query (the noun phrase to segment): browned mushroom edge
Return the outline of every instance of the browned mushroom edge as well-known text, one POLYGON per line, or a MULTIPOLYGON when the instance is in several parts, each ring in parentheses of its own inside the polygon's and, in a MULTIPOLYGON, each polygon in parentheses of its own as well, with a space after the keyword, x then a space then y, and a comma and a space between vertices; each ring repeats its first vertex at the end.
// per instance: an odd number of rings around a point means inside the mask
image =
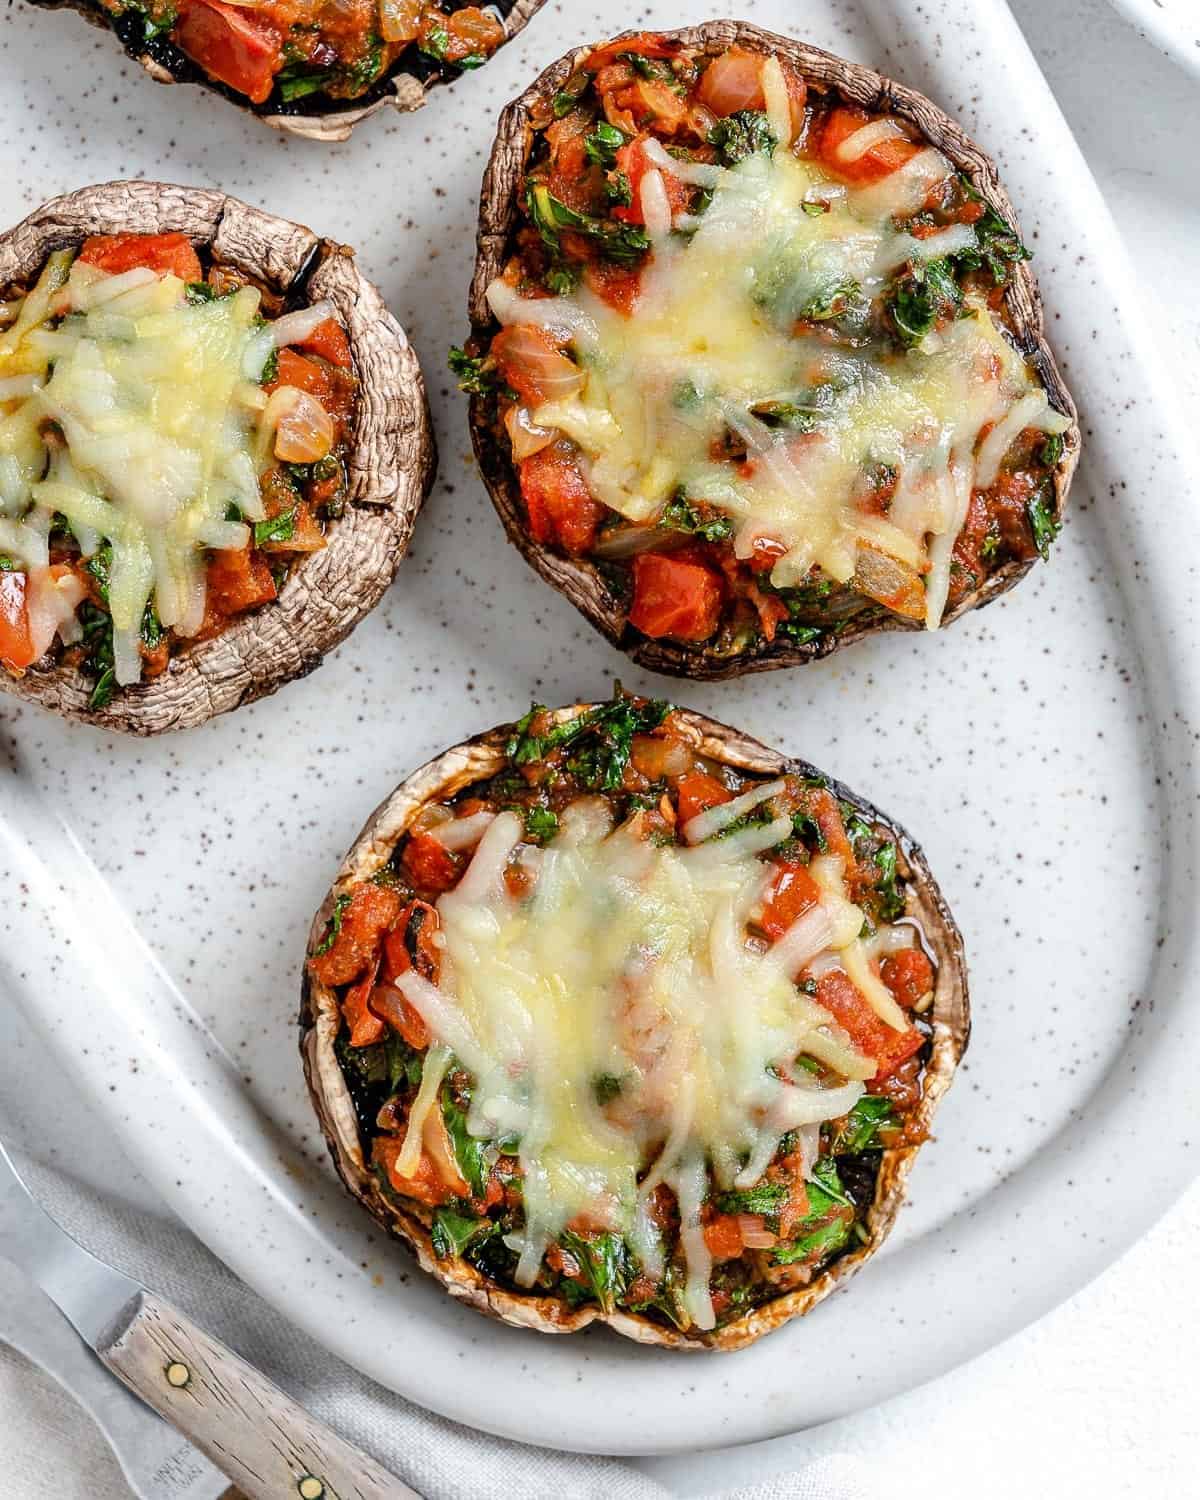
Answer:
MULTIPOLYGON (((364 1158, 356 1113, 333 1048, 342 1022, 336 994, 310 977, 306 964, 302 984, 300 1046, 307 1083, 334 1165, 345 1186, 379 1223, 414 1252, 422 1268, 437 1279, 454 1298, 510 1324, 547 1333, 571 1333, 599 1321, 634 1341, 680 1349, 740 1349, 814 1307, 858 1270, 882 1244, 896 1219, 919 1145, 883 1150, 874 1199, 865 1219, 871 1242, 842 1256, 804 1288, 784 1294, 710 1334, 684 1334, 622 1309, 606 1315, 597 1304, 574 1308, 558 1297, 519 1294, 490 1282, 461 1258, 439 1258, 433 1249, 429 1212, 412 1203, 402 1208, 385 1196, 364 1158)), ((966 1046, 970 1029, 967 975, 961 935, 919 846, 895 823, 837 781, 828 780, 832 792, 898 845, 898 870, 906 883, 906 916, 917 920, 937 963, 934 1002, 928 1015, 933 1031, 931 1054, 925 1068, 922 1102, 913 1118, 915 1134, 925 1136, 966 1046)), ((407 777, 371 816, 342 863, 335 882, 312 922, 307 955, 319 948, 339 893, 379 872, 423 806, 449 798, 502 769, 512 725, 502 725, 446 751, 407 777)), ((676 709, 674 717, 701 755, 756 776, 823 775, 806 762, 790 759, 727 726, 695 713, 676 709)), ((571 718, 596 705, 580 703, 555 711, 556 720, 571 718)))
POLYGON ((213 190, 138 181, 91 186, 47 203, 0 238, 0 289, 34 277, 52 250, 78 245, 91 234, 183 232, 216 261, 257 277, 295 307, 328 298, 347 333, 360 382, 347 467, 348 493, 345 514, 329 523, 327 545, 295 566, 275 601, 233 619, 219 635, 178 650, 161 676, 121 689, 103 709, 89 707, 93 683, 78 669, 46 659, 18 678, 0 670, 0 688, 26 701, 103 729, 147 735, 196 726, 310 672, 381 599, 406 552, 418 511, 432 485, 437 455, 419 363, 403 331, 385 306, 377 289, 363 277, 349 248, 213 190))
MULTIPOLYGON (((456 81, 463 69, 443 64, 410 46, 359 100, 347 101, 314 94, 287 104, 273 97, 261 105, 254 105, 236 91, 210 77, 164 34, 147 40, 134 15, 116 19, 92 0, 30 0, 31 4, 47 9, 72 9, 90 23, 115 34, 127 55, 160 84, 191 83, 204 87, 284 133, 326 142, 345 141, 359 122, 387 108, 406 113, 421 108, 431 87, 456 81)), ((507 41, 518 35, 545 0, 493 0, 494 8, 502 14, 507 41)))
MULTIPOLYGON (((710 681, 800 664, 831 655, 863 637, 881 632, 925 628, 874 605, 865 607, 842 627, 803 644, 777 639, 736 655, 717 654, 712 648, 647 639, 628 624, 626 607, 591 560, 564 556, 534 541, 528 532, 517 479, 509 451, 490 429, 484 396, 473 395, 470 404, 470 424, 478 467, 510 541, 545 580, 564 594, 607 639, 644 667, 668 674, 710 681)), ((909 122, 963 173, 986 204, 1020 232, 1015 210, 999 180, 994 161, 928 98, 866 67, 738 20, 714 22, 658 33, 715 56, 735 45, 792 61, 806 79, 871 112, 894 114, 909 122)), ((549 66, 528 89, 503 110, 483 181, 475 263, 468 308, 473 339, 485 348, 498 326, 485 299, 488 285, 503 270, 510 238, 519 221, 518 188, 536 140, 533 121, 598 43, 579 47, 549 66)), ((1079 454, 1080 435, 1075 406, 1045 338, 1041 297, 1028 262, 1017 262, 1005 294, 1018 347, 1035 368, 1053 407, 1072 420, 1053 476, 1054 516, 1060 521, 1079 454)), ((1006 593, 1029 571, 1033 560, 1010 560, 991 573, 944 615, 943 626, 1006 593)))

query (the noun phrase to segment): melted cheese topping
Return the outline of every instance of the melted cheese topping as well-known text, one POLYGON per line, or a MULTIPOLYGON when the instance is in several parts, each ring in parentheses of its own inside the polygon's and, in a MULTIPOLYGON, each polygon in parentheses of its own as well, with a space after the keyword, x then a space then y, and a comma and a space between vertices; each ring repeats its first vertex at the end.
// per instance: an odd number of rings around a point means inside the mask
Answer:
MULTIPOLYGON (((930 147, 879 184, 849 189, 785 150, 755 154, 731 169, 704 167, 714 196, 701 217, 687 217, 688 238, 661 228, 662 178, 674 159, 657 150, 640 189, 653 250, 632 317, 623 316, 586 289, 532 306, 501 281, 489 288, 490 304, 501 323, 536 321, 569 332, 586 379, 577 397, 538 406, 531 420, 566 434, 581 448, 590 486, 600 501, 632 522, 651 522, 678 489, 733 518, 735 555, 748 558, 758 537, 785 547, 770 576, 777 588, 800 584, 814 565, 839 583, 853 580, 862 545, 886 552, 926 579, 926 624, 936 628, 945 606, 952 547, 974 485, 995 479, 995 463, 976 457, 982 432, 992 423, 1007 445, 1016 434, 1005 418, 1019 410, 1021 425, 1062 431, 1067 422, 1050 408, 1032 370, 1005 338, 981 301, 969 301, 967 315, 906 353, 863 339, 861 348, 833 345, 799 320, 819 315, 841 287, 871 302, 900 265, 968 249, 977 242, 974 228, 956 224, 923 241, 895 229, 894 218, 915 211, 933 185, 953 169, 930 147), (900 495, 887 518, 867 514, 857 505, 869 466, 891 464, 899 471, 900 495), (772 428, 754 412, 769 402, 810 404, 812 431, 772 428), (710 445, 729 429, 744 443, 750 463, 742 468, 710 459, 710 445)), ((677 175, 691 181, 697 168, 680 163, 677 175)))
MULTIPOLYGON (((506 811, 492 819, 459 885, 438 900, 444 958, 438 987, 410 970, 397 983, 443 1048, 450 1047, 476 1080, 467 1127, 480 1138, 520 1137, 525 1229, 509 1242, 518 1253, 517 1282, 531 1285, 548 1245, 579 1215, 625 1235, 646 1270, 660 1275, 665 1261, 661 1238, 646 1205, 657 1183, 667 1183, 677 1196, 688 1273, 685 1303, 697 1327, 714 1327, 700 1210, 708 1191, 708 1167, 721 1188, 753 1186, 770 1164, 786 1131, 839 1116, 852 1108, 877 1065, 854 1047, 825 1010, 797 988, 796 976, 814 960, 838 968, 840 948, 861 950, 862 912, 845 899, 838 860, 828 858, 818 873, 822 903, 794 925, 805 932, 765 949, 746 932, 774 872, 756 856, 788 835, 790 822, 780 817, 690 846, 661 846, 639 836, 639 817, 612 831, 606 804, 587 798, 566 809, 559 835, 543 849, 522 848, 519 857, 534 889, 520 901, 511 896, 503 871, 523 838, 520 818, 506 811), (845 1081, 824 1088, 794 1063, 801 1053, 820 1059, 845 1081), (597 1097, 597 1079, 618 1080, 619 1092, 603 1105, 597 1097)), ((411 1120, 406 1142, 420 1140, 411 1120)))
POLYGON ((0 517, 10 517, 0 541, 35 573, 45 565, 45 539, 55 512, 65 515, 87 558, 105 541, 112 543, 109 600, 114 629, 115 675, 121 685, 138 680, 141 670, 139 640, 144 611, 151 598, 161 624, 188 636, 199 630, 205 611, 205 548, 240 548, 249 544, 248 526, 225 518, 231 503, 251 521, 263 517, 258 478, 271 459, 257 419, 267 400, 258 383, 274 341, 258 319, 259 291, 245 287, 229 297, 191 305, 181 279, 140 268, 111 277, 80 261, 69 267, 52 259, 16 324, 0 341, 0 517), (42 435, 48 418, 61 430, 67 445, 48 448, 42 435), (68 310, 55 327, 46 326, 53 306, 68 310))

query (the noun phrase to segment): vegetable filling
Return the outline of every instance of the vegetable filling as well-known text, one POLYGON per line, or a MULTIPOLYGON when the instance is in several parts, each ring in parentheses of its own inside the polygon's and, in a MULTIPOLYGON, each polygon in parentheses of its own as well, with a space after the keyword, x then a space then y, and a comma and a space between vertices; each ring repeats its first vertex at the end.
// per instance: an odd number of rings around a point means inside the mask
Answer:
POLYGON ((505 770, 446 801, 426 804, 377 875, 338 892, 326 934, 308 962, 312 977, 338 993, 342 1019, 337 1053, 381 1191, 426 1220, 437 1255, 462 1259, 509 1289, 633 1311, 684 1330, 709 1331, 810 1280, 839 1256, 872 1240, 869 1220, 881 1150, 920 1141, 917 1124, 936 975, 917 922, 907 914, 905 866, 893 840, 815 777, 746 778, 696 752, 666 704, 621 698, 566 719, 536 707, 513 729, 505 770))
POLYGON ((516 469, 528 533, 537 544, 596 561, 635 631, 732 655, 781 640, 814 641, 866 610, 932 628, 1004 562, 1045 553, 1058 527, 1052 477, 1070 421, 1052 407, 1035 370, 1014 345, 1004 291, 1027 250, 948 159, 894 116, 871 117, 806 81, 783 59, 735 47, 714 58, 648 33, 594 50, 540 119, 519 196, 522 215, 507 266, 486 293, 499 331, 451 358, 462 386, 485 400, 485 418, 516 469))
POLYGON ((92 681, 91 707, 103 708, 118 690, 162 673, 183 643, 218 635, 231 618, 273 600, 294 565, 325 545, 325 526, 345 508, 345 459, 357 388, 347 336, 328 302, 286 313, 278 296, 219 262, 205 268, 185 235, 92 236, 78 251, 55 251, 32 287, 9 294, 0 339, 0 665, 17 676, 47 657, 82 670, 92 681))

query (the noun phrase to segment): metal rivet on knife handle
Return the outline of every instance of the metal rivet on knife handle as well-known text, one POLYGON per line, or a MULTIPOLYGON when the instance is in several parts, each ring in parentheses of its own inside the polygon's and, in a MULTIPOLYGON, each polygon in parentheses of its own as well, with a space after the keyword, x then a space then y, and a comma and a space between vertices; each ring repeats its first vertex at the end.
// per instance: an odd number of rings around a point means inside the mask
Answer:
POLYGON ((309 1414, 253 1367, 151 1292, 142 1290, 127 1307, 127 1320, 96 1347, 102 1361, 155 1408, 167 1416, 251 1500, 390 1500, 415 1500, 414 1491, 309 1414))

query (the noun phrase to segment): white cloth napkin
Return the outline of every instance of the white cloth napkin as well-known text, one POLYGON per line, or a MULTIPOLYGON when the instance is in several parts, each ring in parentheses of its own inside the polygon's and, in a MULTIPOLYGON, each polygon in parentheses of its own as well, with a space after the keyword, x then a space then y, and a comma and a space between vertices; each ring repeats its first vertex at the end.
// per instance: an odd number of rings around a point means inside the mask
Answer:
MULTIPOLYGON (((533 1448, 491 1437, 434 1416, 376 1385, 308 1339, 238 1280, 177 1222, 137 1211, 99 1195, 62 1172, 25 1157, 20 1162, 30 1186, 53 1216, 91 1250, 156 1290, 256 1365, 310 1410, 372 1454, 429 1500, 481 1500, 516 1494, 540 1500, 664 1500, 672 1493, 627 1462, 533 1448)), ((102 1457, 102 1439, 67 1395, 6 1348, 0 1361, 0 1456, 4 1456, 6 1500, 73 1500, 128 1500, 129 1492, 117 1470, 102 1457), (64 1463, 64 1436, 69 1434, 75 1462, 64 1463), (98 1470, 89 1461, 100 1452, 98 1470)), ((727 1493, 727 1500, 863 1500, 879 1491, 878 1474, 850 1455, 826 1455, 800 1471, 727 1493)), ((0 1340, 5 1331, 0 1307, 0 1340)))

